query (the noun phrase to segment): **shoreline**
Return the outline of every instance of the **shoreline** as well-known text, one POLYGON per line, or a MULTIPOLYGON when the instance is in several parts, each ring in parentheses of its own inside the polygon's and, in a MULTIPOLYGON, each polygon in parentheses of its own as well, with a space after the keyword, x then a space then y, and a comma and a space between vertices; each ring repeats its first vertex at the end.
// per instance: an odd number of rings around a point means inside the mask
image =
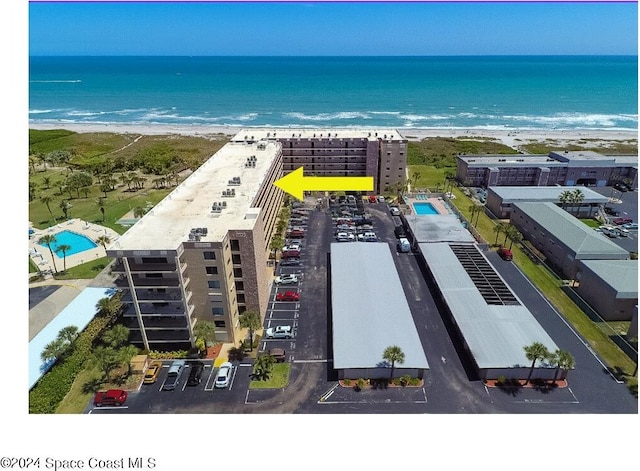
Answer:
MULTIPOLYGON (((495 139, 508 146, 513 147, 533 141, 555 140, 559 143, 574 143, 581 140, 614 141, 621 141, 638 140, 638 130, 576 129, 503 129, 499 130, 482 128, 399 128, 380 126, 351 126, 352 129, 394 129, 407 139, 414 141, 432 137, 464 138, 481 137, 495 139)), ((243 129, 259 128, 264 129, 341 129, 345 127, 333 126, 319 126, 314 128, 294 126, 281 127, 277 126, 256 126, 192 125, 117 123, 33 123, 29 122, 29 129, 45 130, 62 129, 80 133, 101 132, 128 134, 155 135, 179 135, 196 136, 208 138, 217 138, 223 135, 227 137, 233 136, 243 129)))

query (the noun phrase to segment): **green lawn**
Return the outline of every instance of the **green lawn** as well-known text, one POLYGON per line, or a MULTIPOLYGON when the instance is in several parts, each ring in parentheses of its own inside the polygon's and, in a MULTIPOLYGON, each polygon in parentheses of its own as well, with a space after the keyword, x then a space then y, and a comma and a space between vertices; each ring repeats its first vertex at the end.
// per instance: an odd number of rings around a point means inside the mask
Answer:
POLYGON ((584 218, 586 219, 580 219, 583 223, 592 228, 596 228, 603 224, 595 219, 588 219, 584 218))
POLYGON ((271 377, 267 380, 264 381, 260 380, 251 380, 249 389, 275 389, 284 388, 288 383, 290 368, 290 363, 276 363, 273 367, 271 377))
POLYGON ((420 174, 416 184, 413 184, 413 189, 428 189, 435 192, 439 189, 442 189, 445 181, 445 177, 448 172, 452 172, 455 173, 455 168, 448 167, 438 168, 431 165, 408 165, 408 174, 411 179, 416 173, 420 174))
POLYGON ((60 272, 55 275, 55 279, 60 280, 87 279, 93 279, 113 260, 107 257, 103 257, 74 267, 68 268, 64 274, 60 272))
MULTIPOLYGON (((630 384, 637 381, 630 377, 635 368, 635 363, 594 323, 587 316, 561 289, 562 283, 554 274, 543 265, 534 263, 518 245, 514 244, 512 248, 514 256, 514 262, 551 303, 572 325, 587 341, 590 345, 613 371, 627 376, 630 384)), ((482 237, 490 244, 494 244, 496 236, 492 229, 496 223, 483 213, 475 225, 482 237)), ((468 218, 470 217, 469 207, 472 203, 471 199, 464 195, 458 187, 453 189, 456 199, 452 201, 460 211, 468 218)), ((502 243, 504 236, 498 237, 498 244, 502 243)))

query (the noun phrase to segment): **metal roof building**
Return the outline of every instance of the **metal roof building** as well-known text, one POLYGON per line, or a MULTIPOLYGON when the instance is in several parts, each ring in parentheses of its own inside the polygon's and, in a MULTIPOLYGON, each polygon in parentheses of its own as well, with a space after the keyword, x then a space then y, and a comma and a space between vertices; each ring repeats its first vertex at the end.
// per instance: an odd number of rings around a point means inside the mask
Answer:
POLYGON ((422 378, 424 370, 429 368, 428 363, 411 314, 388 243, 331 243, 331 282, 334 367, 338 372, 340 378, 389 378, 389 365, 381 358, 386 347, 398 345, 406 355, 404 363, 395 365, 394 376, 410 375, 422 378))
POLYGON ((547 257, 547 261, 562 271, 567 276, 573 279, 577 270, 577 260, 624 260, 630 258, 629 252, 614 243, 602 234, 595 231, 553 203, 547 202, 519 202, 514 204, 511 216, 511 221, 533 245, 547 257))
POLYGON ((580 281, 576 291, 606 321, 631 320, 637 308, 638 298, 638 260, 581 260, 575 277, 580 281))
POLYGON ((423 242, 464 242, 473 243, 475 240, 471 233, 463 226, 458 218, 455 214, 451 214, 443 215, 439 214, 426 216, 416 215, 406 216, 406 220, 413 235, 414 241, 418 243, 423 242))
POLYGON ((523 202, 546 202, 559 203, 561 194, 567 191, 571 191, 580 190, 584 198, 579 205, 574 205, 568 204, 566 209, 571 209, 574 215, 579 208, 581 214, 595 213, 600 204, 607 204, 608 198, 586 187, 582 186, 577 187, 559 186, 493 186, 488 188, 486 206, 493 214, 499 218, 508 218, 511 212, 512 203, 523 202))
MULTIPOLYGON (((420 243, 419 247, 434 280, 464 341, 465 346, 475 362, 482 379, 495 379, 502 375, 508 378, 524 378, 528 376, 531 363, 526 356, 524 347, 540 341, 550 351, 555 351, 558 347, 530 312, 510 289, 474 244, 420 243)), ((552 378, 556 370, 539 361, 531 378, 552 378)))

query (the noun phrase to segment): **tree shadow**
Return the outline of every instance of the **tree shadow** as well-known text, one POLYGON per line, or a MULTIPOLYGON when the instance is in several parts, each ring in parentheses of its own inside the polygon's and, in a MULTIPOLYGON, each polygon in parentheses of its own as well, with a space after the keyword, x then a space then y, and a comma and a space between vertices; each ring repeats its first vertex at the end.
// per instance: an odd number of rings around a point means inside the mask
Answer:
POLYGON ((91 268, 91 270, 97 272, 101 272, 106 266, 106 265, 101 263, 101 264, 96 265, 91 268))
POLYGON ((82 384, 82 392, 85 394, 92 393, 96 393, 102 386, 103 378, 94 378, 82 384))
POLYGON ((496 385, 497 389, 504 394, 513 397, 517 397, 522 391, 522 384, 517 380, 507 380, 502 384, 496 385))

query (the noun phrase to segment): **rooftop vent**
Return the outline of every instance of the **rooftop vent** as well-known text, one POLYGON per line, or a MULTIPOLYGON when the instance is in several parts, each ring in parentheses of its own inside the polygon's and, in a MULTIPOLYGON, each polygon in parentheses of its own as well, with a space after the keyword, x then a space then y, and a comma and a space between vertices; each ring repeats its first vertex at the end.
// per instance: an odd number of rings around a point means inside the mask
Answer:
POLYGON ((235 197, 235 189, 226 189, 228 190, 223 190, 222 195, 222 197, 235 197))
POLYGON ((228 185, 235 186, 237 186, 241 184, 241 180, 240 177, 234 177, 230 180, 228 180, 228 185))
POLYGON ((214 202, 212 206, 211 213, 221 213, 223 209, 225 209, 227 205, 225 200, 222 202, 214 202))

